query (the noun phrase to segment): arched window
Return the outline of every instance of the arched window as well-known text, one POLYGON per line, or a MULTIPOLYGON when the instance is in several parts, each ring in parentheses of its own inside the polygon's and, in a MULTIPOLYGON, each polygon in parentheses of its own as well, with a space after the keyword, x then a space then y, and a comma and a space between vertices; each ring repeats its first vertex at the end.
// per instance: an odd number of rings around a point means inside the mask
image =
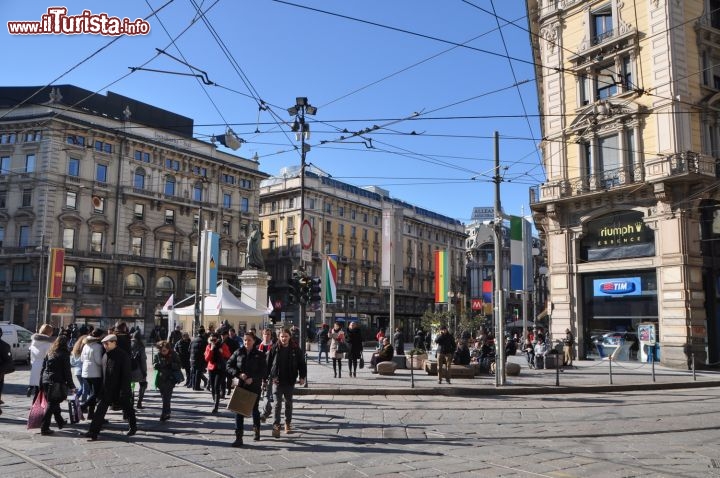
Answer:
POLYGON ((202 201, 203 199, 203 182, 199 181, 195 183, 193 190, 193 200, 198 201, 202 201))
POLYGON ((167 175, 165 181, 164 195, 174 196, 175 195, 176 187, 176 181, 174 177, 175 176, 167 175))
POLYGON ((144 281, 140 274, 132 273, 127 275, 124 282, 124 295, 136 297, 144 295, 144 281))
POLYGON ((171 278, 167 276, 163 276, 158 279, 155 286, 155 295, 158 297, 169 297, 169 295, 173 294, 175 290, 175 286, 174 282, 171 278))
POLYGON ((195 295, 196 279, 193 278, 191 279, 186 280, 185 286, 185 290, 186 296, 195 295))
POLYGON ((137 189, 145 189, 145 182, 146 174, 143 168, 136 168, 133 179, 133 187, 137 189))

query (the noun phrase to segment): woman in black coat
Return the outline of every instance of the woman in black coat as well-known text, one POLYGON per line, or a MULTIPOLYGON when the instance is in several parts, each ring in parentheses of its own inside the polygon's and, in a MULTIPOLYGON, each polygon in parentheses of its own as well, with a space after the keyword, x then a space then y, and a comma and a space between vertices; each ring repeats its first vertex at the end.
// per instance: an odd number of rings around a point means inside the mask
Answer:
POLYGON ((352 321, 349 325, 346 338, 350 348, 349 361, 349 371, 352 378, 357 376, 358 361, 362 358, 363 348, 363 344, 361 331, 356 321, 352 321))
MULTIPOLYGON (((261 421, 259 409, 262 381, 267 375, 267 365, 265 353, 254 347, 255 337, 252 332, 246 332, 243 338, 244 346, 236 350, 227 361, 226 368, 227 375, 237 379, 239 387, 249 390, 257 395, 252 410, 254 441, 260 441, 260 425, 261 421)), ((242 440, 244 423, 244 416, 236 413, 235 442, 231 445, 238 448, 244 444, 242 440)))
POLYGON ((68 343, 67 336, 60 334, 51 346, 44 360, 41 378, 41 384, 48 403, 48 407, 44 415, 41 427, 41 435, 49 435, 54 432, 50 429, 50 422, 54 415, 58 428, 62 429, 65 424, 65 420, 61 416, 60 404, 67 398, 68 393, 74 393, 75 389, 70 364, 70 353, 68 349, 68 343), (64 393, 59 396, 55 396, 50 392, 55 388, 60 388, 65 387, 64 393))

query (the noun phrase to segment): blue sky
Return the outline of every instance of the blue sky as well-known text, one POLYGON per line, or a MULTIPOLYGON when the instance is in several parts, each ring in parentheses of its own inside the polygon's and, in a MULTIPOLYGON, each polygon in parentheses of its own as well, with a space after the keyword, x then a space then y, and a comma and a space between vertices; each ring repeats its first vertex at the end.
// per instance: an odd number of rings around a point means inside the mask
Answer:
POLYGON ((307 161, 339 180, 359 186, 375 185, 388 189, 393 197, 468 223, 473 206, 493 206, 493 133, 499 131, 502 176, 501 201, 507 214, 528 214, 528 188, 545 180, 537 146, 540 137, 536 92, 524 0, 366 0, 362 2, 330 0, 283 1, 263 0, 129 0, 114 2, 93 0, 57 2, 30 0, 3 0, 0 6, 3 29, 0 35, 3 58, 2 85, 38 85, 70 83, 100 93, 112 91, 195 119, 195 136, 206 141, 229 125, 246 143, 235 153, 245 157, 259 156, 261 170, 271 175, 300 162, 287 108, 295 104, 296 96, 305 96, 319 111, 310 118, 311 136, 307 161), (50 6, 64 6, 72 16, 85 10, 114 17, 147 18, 152 30, 148 35, 113 37, 97 35, 9 35, 5 22, 23 20, 38 21, 50 6), (160 49, 204 72, 215 85, 206 86, 191 76, 129 69, 135 67, 187 74, 190 68, 155 49, 160 49), (258 98, 270 107, 260 112, 258 98))

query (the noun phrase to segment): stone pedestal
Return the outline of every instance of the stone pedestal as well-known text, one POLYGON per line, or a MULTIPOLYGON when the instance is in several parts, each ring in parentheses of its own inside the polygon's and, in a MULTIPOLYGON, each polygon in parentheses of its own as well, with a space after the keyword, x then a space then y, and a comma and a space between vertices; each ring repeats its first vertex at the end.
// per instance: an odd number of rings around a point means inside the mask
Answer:
POLYGON ((244 270, 240 276, 241 288, 241 292, 240 301, 253 308, 260 310, 265 310, 268 306, 268 297, 267 293, 270 277, 267 272, 258 270, 244 270))

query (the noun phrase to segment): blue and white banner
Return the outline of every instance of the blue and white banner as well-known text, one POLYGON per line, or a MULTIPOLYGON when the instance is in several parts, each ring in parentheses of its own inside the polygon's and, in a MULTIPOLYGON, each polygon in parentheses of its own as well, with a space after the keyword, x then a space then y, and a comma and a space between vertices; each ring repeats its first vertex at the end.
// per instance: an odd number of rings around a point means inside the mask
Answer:
POLYGON ((627 278, 618 278, 596 279, 593 282, 594 297, 612 297, 635 295, 641 295, 642 293, 641 281, 640 277, 631 277, 627 278))
POLYGON ((205 270, 204 290, 206 294, 216 294, 217 290, 219 259, 219 243, 220 235, 210 230, 203 231, 204 234, 203 247, 205 249, 203 258, 205 270))

